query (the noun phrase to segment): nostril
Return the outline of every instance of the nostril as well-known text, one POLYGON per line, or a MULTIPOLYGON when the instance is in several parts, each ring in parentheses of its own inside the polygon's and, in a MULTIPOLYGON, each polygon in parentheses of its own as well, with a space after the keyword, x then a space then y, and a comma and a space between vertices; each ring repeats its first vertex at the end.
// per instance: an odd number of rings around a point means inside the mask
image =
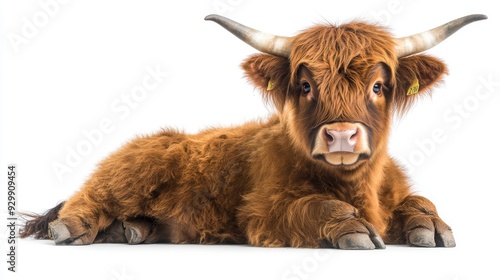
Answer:
POLYGON ((327 143, 331 143, 335 141, 335 138, 330 134, 328 129, 325 129, 324 132, 325 138, 327 142, 327 143))
POLYGON ((356 129, 351 132, 350 131, 351 135, 348 138, 347 142, 351 145, 354 146, 356 143, 358 136, 358 130, 356 129))
POLYGON ((354 141, 357 139, 358 133, 357 129, 355 129, 353 134, 349 137, 349 140, 354 141))

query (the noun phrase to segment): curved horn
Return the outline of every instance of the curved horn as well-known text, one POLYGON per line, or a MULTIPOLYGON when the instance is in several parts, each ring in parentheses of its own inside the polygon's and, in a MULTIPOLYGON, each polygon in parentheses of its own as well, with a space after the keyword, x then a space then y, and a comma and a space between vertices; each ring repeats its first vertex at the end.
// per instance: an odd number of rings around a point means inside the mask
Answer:
POLYGON ((398 58, 403 57, 422 52, 435 46, 466 25, 475 21, 487 19, 487 16, 480 14, 474 14, 463 17, 454 20, 435 28, 418 34, 396 39, 396 54, 398 58))
POLYGON ((214 21, 243 41, 254 48, 262 52, 287 58, 289 57, 291 50, 291 41, 289 37, 277 36, 269 34, 259 31, 238 23, 222 16, 216 15, 209 15, 204 18, 207 20, 214 21))

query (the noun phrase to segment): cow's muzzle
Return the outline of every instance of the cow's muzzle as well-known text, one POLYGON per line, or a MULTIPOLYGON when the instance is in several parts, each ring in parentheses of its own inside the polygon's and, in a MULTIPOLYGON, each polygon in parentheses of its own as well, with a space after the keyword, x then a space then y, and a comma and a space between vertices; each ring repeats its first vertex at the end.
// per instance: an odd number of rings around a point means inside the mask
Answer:
POLYGON ((369 129, 364 124, 356 122, 336 122, 321 126, 316 133, 312 150, 312 157, 323 159, 330 164, 338 166, 346 166, 355 164, 362 160, 369 158, 371 154, 369 129))

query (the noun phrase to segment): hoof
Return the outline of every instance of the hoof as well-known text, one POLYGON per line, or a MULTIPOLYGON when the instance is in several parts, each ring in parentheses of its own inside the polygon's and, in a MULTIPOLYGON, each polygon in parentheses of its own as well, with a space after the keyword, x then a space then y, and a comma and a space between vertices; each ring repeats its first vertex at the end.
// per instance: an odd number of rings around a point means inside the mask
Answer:
POLYGON ((454 237, 451 231, 452 230, 448 230, 443 233, 439 234, 436 234, 435 237, 436 246, 439 247, 455 247, 456 245, 454 237))
POLYGON ((143 240, 142 234, 136 229, 132 227, 129 227, 125 228, 125 235, 128 243, 133 245, 134 244, 138 244, 142 242, 143 240))
POLYGON ((136 219, 134 220, 128 220, 123 222, 123 226, 125 234, 125 237, 128 243, 133 245, 134 244, 139 244, 144 242, 150 232, 151 225, 149 221, 144 220, 136 219))
POLYGON ((369 235, 361 233, 349 233, 351 234, 346 234, 342 236, 338 239, 337 246, 340 250, 341 249, 364 250, 381 249, 385 248, 385 244, 379 236, 375 236, 371 239, 369 235))
POLYGON ((408 240, 410 244, 411 245, 421 247, 435 247, 436 243, 434 239, 434 232, 430 230, 425 228, 420 227, 412 230, 408 233, 408 240))
POLYGON ((71 235, 66 225, 62 222, 58 220, 56 220, 49 224, 49 230, 48 234, 51 239, 54 240, 55 244, 59 245, 60 244, 64 244, 70 239, 71 235))

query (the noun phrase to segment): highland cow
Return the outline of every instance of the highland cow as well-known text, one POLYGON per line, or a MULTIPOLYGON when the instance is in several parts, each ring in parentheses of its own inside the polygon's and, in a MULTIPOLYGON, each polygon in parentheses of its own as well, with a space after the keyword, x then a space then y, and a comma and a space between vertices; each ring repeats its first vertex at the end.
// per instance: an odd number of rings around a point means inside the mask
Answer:
POLYGON ((229 128, 214 128, 195 134, 186 134, 167 129, 153 135, 134 139, 100 163, 97 169, 80 190, 65 202, 42 215, 34 215, 26 224, 22 235, 53 239, 56 244, 87 244, 103 242, 124 242, 132 244, 161 242, 214 244, 219 243, 235 243, 271 247, 329 247, 345 249, 364 249, 385 248, 385 244, 406 244, 425 247, 455 247, 455 241, 450 227, 439 218, 435 207, 428 199, 413 194, 403 169, 387 154, 391 118, 406 112, 418 97, 430 93, 448 71, 442 60, 421 53, 444 40, 457 30, 474 21, 486 19, 485 15, 472 15, 457 19, 429 31, 402 38, 394 38, 382 27, 361 22, 353 22, 337 26, 328 24, 315 26, 293 37, 274 36, 252 29, 221 16, 211 15, 205 18, 215 22, 261 52, 246 59, 241 65, 248 78, 276 108, 276 113, 268 119, 229 128))

